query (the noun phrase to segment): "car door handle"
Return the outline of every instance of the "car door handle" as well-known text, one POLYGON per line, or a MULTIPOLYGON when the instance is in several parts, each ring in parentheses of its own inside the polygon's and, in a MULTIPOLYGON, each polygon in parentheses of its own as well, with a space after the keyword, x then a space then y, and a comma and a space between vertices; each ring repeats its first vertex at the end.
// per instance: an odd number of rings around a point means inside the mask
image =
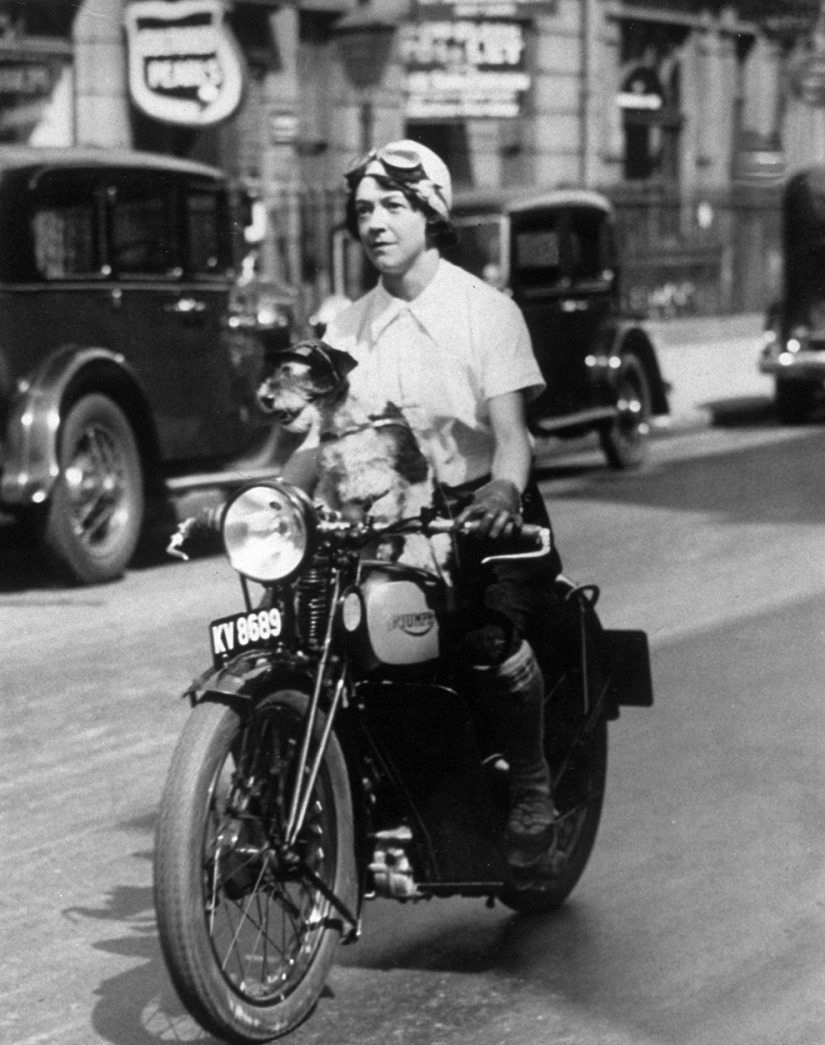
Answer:
POLYGON ((560 303, 560 307, 563 312, 569 312, 584 311, 589 308, 589 303, 587 300, 577 299, 563 299, 560 303))
POLYGON ((173 302, 167 304, 163 306, 165 312, 188 316, 200 314, 206 310, 206 304, 204 301, 195 299, 190 297, 182 297, 173 302))

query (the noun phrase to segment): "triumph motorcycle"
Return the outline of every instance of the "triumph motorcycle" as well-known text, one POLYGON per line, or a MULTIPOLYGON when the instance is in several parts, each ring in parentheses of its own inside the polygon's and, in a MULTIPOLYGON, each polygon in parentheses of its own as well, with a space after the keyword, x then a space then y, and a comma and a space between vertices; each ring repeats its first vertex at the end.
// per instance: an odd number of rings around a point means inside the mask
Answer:
MULTIPOLYGON (((607 726, 623 705, 650 706, 653 698, 646 633, 603 629, 595 612, 599 589, 560 577, 554 583, 547 648, 538 648, 546 683, 545 742, 558 818, 555 846, 534 880, 514 882, 507 869, 502 841, 507 814, 507 763, 461 656, 461 582, 423 568, 369 555, 378 542, 452 532, 455 524, 431 512, 380 529, 367 520, 349 521, 314 505, 300 490, 279 480, 243 488, 222 509, 220 528, 226 555, 240 577, 244 607, 208 625, 214 663, 185 693, 193 707, 172 758, 160 808, 154 871, 157 919, 164 958, 180 999, 205 1030, 230 1043, 262 1042, 289 1033, 313 1011, 339 946, 358 940, 364 901, 377 897, 412 903, 447 896, 479 897, 521 912, 548 912, 563 902, 584 872, 600 822, 607 766, 607 726)), ((514 540, 497 538, 483 562, 550 553, 551 531, 527 526, 514 540)))

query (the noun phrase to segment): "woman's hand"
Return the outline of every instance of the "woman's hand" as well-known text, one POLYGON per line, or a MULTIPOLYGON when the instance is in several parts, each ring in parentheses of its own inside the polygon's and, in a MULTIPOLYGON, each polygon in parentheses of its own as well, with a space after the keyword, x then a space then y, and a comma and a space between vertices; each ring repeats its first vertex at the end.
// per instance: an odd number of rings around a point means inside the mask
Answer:
POLYGON ((523 523, 521 512, 520 493, 515 483, 506 479, 497 479, 489 482, 474 492, 473 501, 462 511, 457 520, 459 527, 485 537, 496 538, 502 536, 510 536, 519 531, 523 523))

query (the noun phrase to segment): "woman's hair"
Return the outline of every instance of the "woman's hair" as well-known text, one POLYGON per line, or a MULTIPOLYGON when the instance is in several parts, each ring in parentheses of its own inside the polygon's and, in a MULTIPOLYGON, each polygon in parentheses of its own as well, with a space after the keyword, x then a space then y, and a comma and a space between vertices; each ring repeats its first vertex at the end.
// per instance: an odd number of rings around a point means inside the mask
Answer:
MULTIPOLYGON (((401 192, 408 201, 412 208, 424 214, 426 221, 428 238, 432 246, 442 250, 448 249, 457 243, 457 233, 451 222, 437 213, 421 199, 412 186, 401 183, 394 179, 370 175, 384 188, 401 192)), ((355 203, 357 188, 360 181, 351 187, 346 200, 345 223, 347 230, 354 239, 359 240, 358 218, 355 203)))

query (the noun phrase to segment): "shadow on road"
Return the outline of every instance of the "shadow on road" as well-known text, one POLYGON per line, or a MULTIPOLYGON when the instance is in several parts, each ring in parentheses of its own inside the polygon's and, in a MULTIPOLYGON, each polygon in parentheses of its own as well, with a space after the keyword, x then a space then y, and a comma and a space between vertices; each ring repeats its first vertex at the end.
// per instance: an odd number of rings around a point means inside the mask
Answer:
POLYGON ((775 409, 772 400, 766 397, 738 397, 709 401, 699 405, 710 413, 711 424, 715 427, 734 428, 746 428, 776 425, 775 409))
MULTIPOLYGON (((215 1042, 214 1038, 202 1031, 185 1011, 169 982, 160 949, 155 918, 152 886, 120 885, 101 897, 101 907, 72 907, 62 912, 69 921, 94 920, 111 924, 117 935, 95 940, 94 949, 135 963, 133 967, 102 981, 95 991, 96 1000, 92 1015, 92 1026, 100 1039, 116 1045, 157 1045, 161 1042, 215 1042)), ((154 832, 155 817, 153 813, 120 827, 143 834, 154 832)), ((152 850, 133 852, 132 858, 146 864, 152 861, 152 850)))

